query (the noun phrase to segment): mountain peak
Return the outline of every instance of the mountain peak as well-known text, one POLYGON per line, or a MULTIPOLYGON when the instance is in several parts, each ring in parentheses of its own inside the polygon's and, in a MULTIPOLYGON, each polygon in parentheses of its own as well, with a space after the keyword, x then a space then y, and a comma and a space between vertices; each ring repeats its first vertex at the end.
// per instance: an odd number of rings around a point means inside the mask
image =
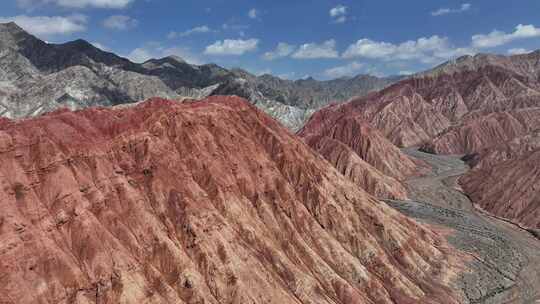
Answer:
POLYGON ((8 22, 6 23, 0 23, 0 31, 9 31, 11 32, 16 31, 20 32, 21 31, 25 31, 14 22, 8 22))
POLYGON ((23 45, 32 44, 39 40, 27 32, 22 28, 14 22, 9 22, 7 23, 0 23, 0 45, 7 46, 12 48, 17 49, 23 48, 23 45))
POLYGON ((17 24, 14 22, 9 22, 7 23, 0 23, 0 41, 5 43, 7 39, 8 40, 14 41, 21 40, 28 37, 33 36, 27 32, 17 24))
POLYGON ((96 49, 96 47, 87 41, 82 39, 78 39, 76 40, 64 43, 61 45, 72 48, 79 51, 91 49, 96 49))
POLYGON ((171 55, 164 58, 166 59, 173 60, 181 63, 185 63, 186 62, 182 57, 175 55, 171 55))

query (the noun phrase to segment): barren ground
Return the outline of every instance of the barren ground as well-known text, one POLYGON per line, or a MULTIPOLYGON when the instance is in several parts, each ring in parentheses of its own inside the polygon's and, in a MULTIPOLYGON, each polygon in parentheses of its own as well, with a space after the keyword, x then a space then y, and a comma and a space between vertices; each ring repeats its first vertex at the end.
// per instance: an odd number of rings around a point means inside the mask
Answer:
POLYGON ((527 304, 540 303, 540 241, 530 233, 506 221, 494 217, 480 210, 476 209, 466 195, 461 192, 455 181, 470 168, 457 156, 446 156, 427 154, 414 149, 405 149, 406 153, 429 163, 433 167, 433 171, 429 176, 407 180, 411 201, 387 201, 388 204, 401 212, 418 220, 444 230, 448 228, 453 231, 446 236, 452 245, 471 257, 467 266, 468 270, 460 275, 453 284, 462 292, 463 303, 522 303, 527 304))

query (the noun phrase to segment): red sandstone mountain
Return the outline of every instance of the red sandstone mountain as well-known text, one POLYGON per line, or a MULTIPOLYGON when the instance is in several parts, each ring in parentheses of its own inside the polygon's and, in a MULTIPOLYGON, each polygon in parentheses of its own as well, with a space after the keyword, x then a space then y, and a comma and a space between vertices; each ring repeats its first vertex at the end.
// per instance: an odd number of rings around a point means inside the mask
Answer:
POLYGON ((490 113, 485 115, 472 115, 463 120, 459 125, 453 126, 447 129, 421 148, 424 150, 438 154, 471 154, 475 152, 480 151, 484 148, 493 146, 527 134, 534 130, 540 129, 540 108, 522 108, 516 110, 490 113))
POLYGON ((373 128, 367 123, 355 112, 342 111, 342 105, 334 105, 323 109, 314 114, 298 134, 305 139, 306 143, 323 156, 343 174, 373 195, 378 197, 402 199, 406 197, 406 191, 399 181, 419 172, 418 164, 404 154, 384 137, 379 131, 373 128))
POLYGON ((507 218, 529 228, 540 228, 540 132, 534 132, 525 136, 519 137, 502 144, 482 150, 469 160, 473 168, 469 173, 459 179, 463 188, 469 195, 474 202, 487 211, 495 215, 507 218))
POLYGON ((239 98, 214 97, 199 103, 181 104, 163 100, 152 100, 133 107, 118 109, 97 108, 74 112, 60 111, 28 120, 0 122, 0 296, 0 303, 348 303, 457 303, 451 292, 443 286, 451 273, 447 265, 442 238, 378 201, 341 175, 328 163, 276 122, 239 98))
MULTIPOLYGON (((472 150, 503 142, 513 135, 524 135, 517 126, 496 126, 498 118, 486 117, 495 112, 505 112, 523 109, 531 109, 524 111, 539 112, 534 108, 540 106, 540 51, 529 54, 512 56, 483 55, 466 56, 438 67, 432 70, 401 81, 379 92, 355 99, 338 109, 334 107, 335 114, 330 110, 326 110, 326 116, 339 115, 354 112, 379 130, 396 145, 405 147, 418 145, 434 140, 429 145, 435 152, 446 153, 472 152, 472 150), (502 127, 509 129, 498 130, 502 127)), ((520 121, 522 125, 529 121, 520 121)))
POLYGON ((407 192, 403 185, 396 179, 384 174, 361 158, 355 151, 345 144, 338 140, 323 136, 309 136, 305 139, 307 144, 324 157, 332 164, 336 167, 336 169, 350 180, 368 192, 376 197, 382 198, 399 199, 407 199, 407 192))
MULTIPOLYGON (((373 147, 362 141, 366 136, 361 127, 350 127, 361 122, 376 128, 394 144, 402 147, 419 146, 429 152, 441 154, 467 154, 477 166, 461 180, 464 188, 478 205, 493 213, 530 226, 537 226, 540 221, 539 195, 540 177, 538 164, 540 153, 531 133, 540 130, 540 50, 529 54, 512 56, 484 55, 468 56, 446 63, 427 72, 415 75, 378 92, 354 99, 345 104, 327 107, 314 114, 312 119, 300 134, 308 138, 307 142, 333 163, 340 171, 348 176, 354 171, 347 168, 348 157, 342 146, 335 144, 322 145, 308 136, 328 137, 342 142, 356 151, 355 147, 373 147)), ((398 195, 400 190, 391 191, 387 189, 399 189, 390 181, 385 181, 377 175, 364 173, 360 183, 373 194, 398 195), (380 187, 374 188, 367 180, 372 181, 380 187)), ((382 159, 400 159, 395 164, 408 164, 403 158, 387 156, 383 151, 395 149, 385 148, 374 153, 382 159)), ((413 167, 392 165, 391 167, 403 172, 411 172, 413 167)), ((400 179, 390 171, 375 166, 383 173, 400 179)), ((352 162, 350 166, 360 167, 352 162)), ((370 172, 367 168, 361 172, 370 172)))

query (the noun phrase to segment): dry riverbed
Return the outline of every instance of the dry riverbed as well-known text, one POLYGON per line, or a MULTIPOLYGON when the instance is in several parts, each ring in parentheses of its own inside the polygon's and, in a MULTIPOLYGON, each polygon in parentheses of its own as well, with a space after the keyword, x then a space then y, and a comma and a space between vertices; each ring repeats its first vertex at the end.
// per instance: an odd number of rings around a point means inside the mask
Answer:
POLYGON ((403 213, 425 223, 444 229, 450 228, 451 232, 447 236, 449 243, 470 257, 466 270, 454 281, 455 287, 462 293, 463 303, 480 304, 519 303, 527 304, 540 303, 540 241, 529 232, 513 224, 476 209, 466 195, 461 192, 455 181, 470 168, 457 156, 443 156, 424 153, 414 149, 405 149, 406 153, 430 164, 433 168, 431 175, 406 181, 410 199, 406 201, 386 201, 389 205, 403 213))

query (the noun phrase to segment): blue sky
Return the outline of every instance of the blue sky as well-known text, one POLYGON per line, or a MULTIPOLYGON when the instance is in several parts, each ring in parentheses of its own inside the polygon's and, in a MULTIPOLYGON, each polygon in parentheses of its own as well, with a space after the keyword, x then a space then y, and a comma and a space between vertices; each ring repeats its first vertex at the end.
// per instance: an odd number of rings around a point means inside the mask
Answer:
POLYGON ((416 72, 462 55, 486 52, 505 54, 526 52, 540 48, 540 0, 501 1, 497 0, 457 1, 414 0, 410 1, 370 0, 331 1, 267 0, 251 1, 233 0, 3 0, 0 6, 0 21, 14 21, 37 36, 49 42, 62 42, 79 38, 87 40, 102 48, 140 62, 150 57, 177 55, 190 62, 198 64, 213 62, 226 67, 240 67, 257 74, 266 73, 294 79, 310 76, 320 79, 326 79, 359 74, 389 75, 416 72))

